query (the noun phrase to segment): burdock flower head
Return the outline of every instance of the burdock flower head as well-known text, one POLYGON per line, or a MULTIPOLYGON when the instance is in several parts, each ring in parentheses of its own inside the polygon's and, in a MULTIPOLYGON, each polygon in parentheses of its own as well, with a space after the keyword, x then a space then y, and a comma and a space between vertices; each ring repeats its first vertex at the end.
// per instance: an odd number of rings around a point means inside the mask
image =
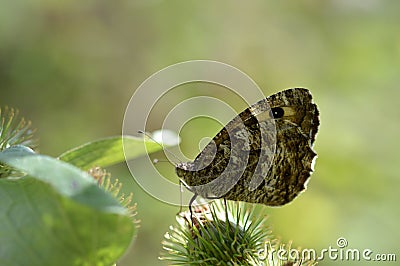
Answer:
POLYGON ((254 265, 250 263, 258 258, 257 252, 262 248, 263 240, 268 236, 269 231, 264 225, 266 217, 260 217, 254 221, 250 220, 253 211, 244 211, 244 204, 231 203, 229 202, 226 206, 219 201, 215 201, 211 206, 207 205, 196 207, 193 213, 193 218, 188 211, 181 213, 177 218, 177 226, 170 226, 170 231, 165 235, 165 239, 163 243, 164 249, 167 253, 162 255, 161 259, 170 261, 173 264, 180 265, 254 265))
POLYGON ((165 239, 162 244, 164 250, 159 259, 169 261, 171 265, 282 265, 313 265, 312 261, 290 260, 281 260, 275 256, 267 256, 266 252, 273 249, 265 249, 266 245, 272 246, 275 250, 282 246, 278 241, 272 237, 271 232, 266 224, 267 216, 263 215, 262 207, 244 203, 232 202, 227 202, 225 205, 222 200, 217 200, 210 205, 206 205, 195 207, 192 217, 189 211, 183 212, 177 215, 177 225, 171 226, 169 231, 165 235, 165 239))
POLYGON ((33 139, 34 130, 31 127, 31 121, 26 121, 23 117, 18 119, 18 110, 13 109, 6 106, 7 107, 0 108, 0 151, 15 145, 23 145, 32 149, 36 148, 37 144, 36 140, 33 139))
POLYGON ((117 179, 112 180, 111 174, 104 169, 100 167, 94 167, 88 170, 88 174, 92 176, 97 181, 99 186, 103 188, 111 194, 115 198, 128 210, 129 215, 137 228, 139 226, 140 220, 136 219, 137 212, 136 211, 137 206, 136 203, 133 203, 133 195, 132 191, 128 196, 121 192, 123 184, 117 179))
MULTIPOLYGON (((23 118, 18 118, 18 110, 13 109, 6 106, 7 107, 0 108, 0 152, 12 146, 21 145, 34 150, 37 146, 37 142, 34 138, 34 134, 35 130, 31 126, 31 122, 27 121, 23 118)), ((7 177, 18 177, 23 174, 7 165, 0 164, 0 178, 7 177)))

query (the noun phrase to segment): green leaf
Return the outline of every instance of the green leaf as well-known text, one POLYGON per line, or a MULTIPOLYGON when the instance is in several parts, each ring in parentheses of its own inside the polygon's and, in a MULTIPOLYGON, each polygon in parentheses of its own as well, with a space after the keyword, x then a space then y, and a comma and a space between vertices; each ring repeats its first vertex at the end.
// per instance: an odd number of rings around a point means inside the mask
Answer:
POLYGON ((30 149, 20 146, 7 149, 0 153, 0 162, 11 166, 27 174, 27 176, 19 179, 0 178, 0 265, 111 265, 120 257, 129 245, 135 232, 135 227, 125 208, 107 192, 98 186, 95 180, 85 172, 67 163, 51 157, 33 153, 30 149))
POLYGON ((134 227, 129 217, 108 212, 102 212, 88 207, 61 195, 50 185, 31 177, 27 177, 16 180, 0 179, 0 265, 9 266, 28 265, 32 266, 53 265, 65 266, 78 265, 110 265, 118 259, 129 245, 134 231, 134 227))
POLYGON ((34 153, 23 146, 15 146, 0 152, 0 161, 19 170, 24 172, 29 175, 51 185, 61 194, 75 200, 80 203, 99 210, 104 210, 121 214, 125 214, 125 209, 108 193, 99 187, 94 179, 90 175, 67 163, 51 157, 34 153))
POLYGON ((105 167, 150 153, 158 151, 162 148, 158 143, 148 140, 143 140, 143 138, 138 138, 131 136, 116 136, 102 139, 87 143, 66 152, 60 155, 59 159, 72 164, 82 169, 87 170, 96 166, 105 167))

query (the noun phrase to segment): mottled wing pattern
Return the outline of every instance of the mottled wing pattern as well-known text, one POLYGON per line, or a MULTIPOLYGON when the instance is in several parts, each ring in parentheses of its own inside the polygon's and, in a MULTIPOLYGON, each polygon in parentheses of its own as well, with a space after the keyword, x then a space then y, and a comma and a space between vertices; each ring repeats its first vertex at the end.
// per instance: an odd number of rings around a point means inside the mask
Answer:
POLYGON ((224 127, 192 162, 177 164, 176 173, 193 192, 205 198, 223 198, 231 200, 265 204, 271 206, 279 206, 292 201, 299 193, 305 189, 305 184, 312 172, 312 165, 316 154, 312 148, 319 125, 319 115, 317 107, 312 101, 312 97, 309 91, 303 88, 295 88, 279 92, 256 103, 242 112, 224 127), (226 182, 215 182, 216 178, 228 173, 234 181, 234 185, 227 187, 226 182), (252 187, 252 180, 259 180, 256 187, 252 187), (216 183, 205 189, 203 185, 216 183), (258 164, 262 168, 257 168, 258 164))

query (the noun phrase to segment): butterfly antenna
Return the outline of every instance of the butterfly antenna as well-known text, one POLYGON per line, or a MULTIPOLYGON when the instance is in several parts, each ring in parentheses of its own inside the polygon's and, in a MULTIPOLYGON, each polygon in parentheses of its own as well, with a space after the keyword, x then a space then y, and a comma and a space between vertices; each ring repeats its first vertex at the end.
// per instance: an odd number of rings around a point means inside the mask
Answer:
MULTIPOLYGON (((173 153, 167 149, 160 143, 157 141, 151 136, 146 132, 141 130, 139 130, 138 133, 141 134, 145 135, 146 136, 153 141, 159 145, 163 150, 164 151, 165 151, 170 154, 180 163, 182 163, 182 161, 173 153)), ((157 161, 159 160, 155 161, 155 163, 159 162, 157 161)))

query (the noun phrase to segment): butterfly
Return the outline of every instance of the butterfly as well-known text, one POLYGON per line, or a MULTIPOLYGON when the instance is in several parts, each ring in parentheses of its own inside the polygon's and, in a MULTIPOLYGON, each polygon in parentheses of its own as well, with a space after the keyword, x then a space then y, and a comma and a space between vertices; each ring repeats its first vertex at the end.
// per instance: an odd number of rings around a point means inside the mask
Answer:
POLYGON ((204 148, 192 162, 177 163, 176 172, 181 181, 194 195, 191 201, 190 207, 197 195, 207 199, 222 198, 226 200, 242 201, 252 203, 264 204, 270 206, 279 206, 289 203, 306 188, 306 184, 313 170, 313 166, 317 153, 312 149, 319 126, 319 112, 317 106, 313 101, 310 91, 304 88, 293 88, 279 92, 259 101, 243 111, 229 122, 204 148))

